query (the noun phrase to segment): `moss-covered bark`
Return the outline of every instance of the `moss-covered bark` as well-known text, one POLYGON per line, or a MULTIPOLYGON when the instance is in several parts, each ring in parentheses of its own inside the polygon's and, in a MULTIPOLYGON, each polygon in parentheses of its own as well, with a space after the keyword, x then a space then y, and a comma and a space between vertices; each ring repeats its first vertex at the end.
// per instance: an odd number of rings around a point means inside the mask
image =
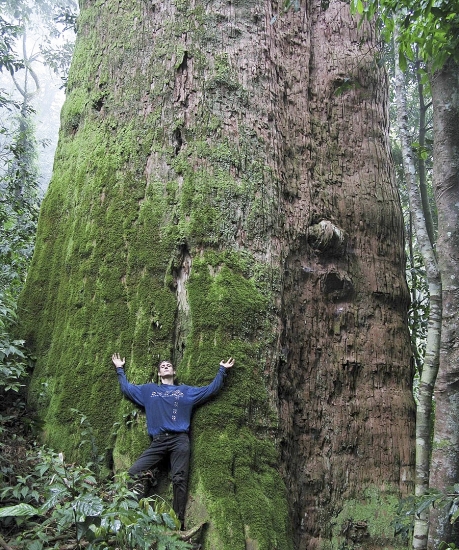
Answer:
MULTIPOLYGON (((220 396, 195 412, 189 519, 210 521, 203 546, 220 550, 313 548, 318 539, 333 544, 332 519, 346 500, 358 507, 362 487, 379 487, 384 502, 384 476, 399 493, 400 464, 381 458, 389 447, 374 448, 362 430, 343 432, 343 438, 364 438, 358 456, 372 465, 365 477, 351 476, 345 491, 329 486, 343 479, 336 457, 337 474, 313 483, 305 468, 325 447, 324 439, 309 437, 316 418, 327 417, 327 431, 347 420, 332 404, 325 410, 322 405, 333 380, 355 393, 355 367, 370 385, 389 380, 410 411, 409 374, 398 375, 407 354, 400 215, 388 170, 385 144, 384 97, 379 94, 379 70, 367 54, 360 85, 335 94, 339 77, 326 83, 327 96, 320 95, 325 73, 341 72, 339 62, 354 67, 374 37, 346 19, 333 32, 356 45, 339 56, 322 57, 315 44, 327 44, 323 24, 333 25, 337 10, 348 10, 347 4, 312 2, 273 23, 282 7, 258 1, 203 4, 191 1, 106 0, 82 2, 77 46, 71 70, 53 178, 41 212, 36 252, 22 299, 22 325, 38 359, 28 395, 44 419, 46 441, 69 456, 78 456, 75 408, 87 415, 96 431, 99 445, 116 468, 126 468, 146 445, 143 421, 120 395, 110 357, 115 350, 126 356, 128 379, 139 384, 151 378, 159 358, 172 358, 182 382, 203 386, 213 378, 220 359, 233 355, 237 361, 220 396), (390 349, 400 349, 396 369, 385 368, 387 361, 368 362, 377 340, 391 341, 390 349), (344 151, 358 140, 366 145, 367 173, 358 165, 358 183, 353 187, 352 156, 344 162, 344 151), (352 318, 353 346, 365 350, 360 361, 342 357, 344 320, 352 318), (316 396, 304 391, 313 367, 329 381, 316 387, 316 396), (329 362, 305 360, 307 346, 328 350, 329 362), (335 248, 320 258, 322 227, 326 227, 335 248), (358 126, 339 127, 361 111, 367 113, 358 126), (387 266, 385 282, 376 284, 374 267, 387 266), (394 299, 384 298, 391 283, 399 293, 394 299), (346 312, 336 314, 336 302, 346 302, 346 312), (366 342, 369 333, 359 328, 371 326, 375 337, 366 342), (372 260, 383 256, 388 258, 386 265, 372 260), (380 365, 382 379, 371 375, 380 365), (371 190, 358 202, 369 181, 371 190), (112 424, 121 422, 114 437, 112 424), (370 261, 371 271, 360 268, 370 261), (376 214, 385 203, 384 216, 376 214), (316 496, 327 485, 323 498, 316 496)), ((390 400, 384 410, 390 420, 402 409, 390 400)), ((363 404, 359 422, 366 422, 374 405, 363 404)), ((397 435, 409 447, 410 422, 397 435)), ((410 461, 403 456, 403 474, 409 478, 410 461)))
POLYGON ((97 434, 100 449, 106 449, 116 468, 126 468, 147 444, 143 418, 131 413, 134 405, 122 399, 109 357, 114 350, 126 355, 128 377, 134 382, 141 383, 151 378, 159 358, 173 358, 181 381, 202 386, 212 380, 221 359, 233 355, 238 364, 220 398, 195 414, 189 518, 212 521, 206 540, 209 548, 244 548, 247 539, 260 548, 291 547, 285 487, 278 470, 275 437, 278 419, 273 400, 275 376, 265 376, 266 364, 275 353, 276 297, 279 291, 279 262, 265 256, 270 247, 270 235, 259 224, 272 224, 274 204, 265 191, 269 170, 265 157, 252 154, 263 145, 253 130, 240 120, 236 139, 225 131, 225 102, 240 110, 247 98, 224 53, 207 55, 208 42, 220 39, 215 24, 218 14, 205 14, 202 6, 126 2, 86 2, 81 11, 78 42, 70 76, 53 179, 42 210, 36 252, 22 303, 28 342, 37 352, 37 363, 30 389, 30 399, 44 417, 46 441, 72 458, 78 456, 78 421, 71 409, 78 409, 87 415, 97 434), (259 241, 256 247, 243 246, 241 240, 259 241), (112 425, 122 421, 114 438, 112 425))

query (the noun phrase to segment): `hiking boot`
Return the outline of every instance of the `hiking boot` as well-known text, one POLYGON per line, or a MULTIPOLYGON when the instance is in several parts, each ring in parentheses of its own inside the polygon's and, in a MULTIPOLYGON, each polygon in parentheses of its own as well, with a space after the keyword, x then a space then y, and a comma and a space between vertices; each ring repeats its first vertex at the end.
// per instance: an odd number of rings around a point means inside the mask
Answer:
POLYGON ((155 472, 148 470, 141 473, 132 478, 128 483, 129 490, 133 492, 138 500, 147 496, 151 490, 157 483, 155 472))
POLYGON ((149 496, 153 489, 158 483, 156 474, 158 470, 150 471, 152 470, 147 470, 142 474, 142 478, 141 478, 144 484, 144 496, 149 496))
POLYGON ((132 482, 128 483, 128 489, 133 493, 136 500, 139 500, 145 496, 145 483, 143 479, 137 477, 132 480, 132 482))

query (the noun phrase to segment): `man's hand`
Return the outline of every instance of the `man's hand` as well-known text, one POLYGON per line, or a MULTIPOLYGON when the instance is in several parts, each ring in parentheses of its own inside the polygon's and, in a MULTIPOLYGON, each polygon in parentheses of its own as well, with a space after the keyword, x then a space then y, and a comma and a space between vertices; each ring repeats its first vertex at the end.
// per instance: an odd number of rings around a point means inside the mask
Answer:
POLYGON ((227 361, 226 363, 223 361, 220 362, 220 366, 222 366, 227 369, 232 368, 235 362, 235 359, 230 357, 227 361))
POLYGON ((112 356, 112 361, 115 366, 115 368, 124 368, 125 362, 125 358, 121 359, 119 354, 118 353, 114 353, 112 356))

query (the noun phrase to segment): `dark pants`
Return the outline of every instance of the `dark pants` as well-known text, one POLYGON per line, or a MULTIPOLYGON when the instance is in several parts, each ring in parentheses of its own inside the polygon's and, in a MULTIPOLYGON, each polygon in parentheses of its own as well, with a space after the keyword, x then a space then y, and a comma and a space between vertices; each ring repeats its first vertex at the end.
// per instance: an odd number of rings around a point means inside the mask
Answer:
POLYGON ((187 496, 187 489, 189 466, 190 447, 189 438, 187 433, 166 433, 153 438, 151 444, 142 454, 132 466, 128 472, 131 477, 136 477, 157 465, 164 457, 168 455, 170 459, 170 463, 173 487, 173 508, 182 525, 184 522, 185 511, 187 496))

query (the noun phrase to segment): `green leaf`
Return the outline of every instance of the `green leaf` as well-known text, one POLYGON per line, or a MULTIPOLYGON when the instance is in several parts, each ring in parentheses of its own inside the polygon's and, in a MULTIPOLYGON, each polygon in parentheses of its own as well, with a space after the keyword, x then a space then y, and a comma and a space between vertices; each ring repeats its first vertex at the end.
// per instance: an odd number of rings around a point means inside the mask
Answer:
POLYGON ((403 51, 400 48, 399 53, 399 64, 400 68, 402 71, 406 71, 408 66, 406 57, 403 51))
POLYGON ((405 29, 407 29, 409 27, 411 20, 411 16, 409 13, 405 18, 402 24, 405 29))
POLYGON ((102 513, 103 509, 103 502, 99 497, 88 494, 76 498, 73 504, 73 507, 77 514, 84 516, 98 516, 102 513))
POLYGON ((54 487, 51 490, 51 495, 49 499, 42 505, 42 510, 46 511, 54 507, 59 501, 68 496, 68 492, 66 488, 61 486, 60 488, 54 487))
POLYGON ((8 507, 2 508, 0 510, 0 517, 30 517, 36 515, 41 515, 40 511, 34 507, 25 503, 21 503, 16 505, 8 507))
POLYGON ((175 529, 176 527, 176 525, 174 521, 170 515, 166 513, 163 513, 162 516, 163 522, 164 520, 165 525, 171 529, 175 529))
POLYGON ((91 541, 95 538, 94 532, 91 527, 97 528, 101 526, 101 521, 100 517, 95 517, 87 516, 84 521, 80 522, 76 522, 77 534, 77 539, 80 540, 84 537, 91 541))

